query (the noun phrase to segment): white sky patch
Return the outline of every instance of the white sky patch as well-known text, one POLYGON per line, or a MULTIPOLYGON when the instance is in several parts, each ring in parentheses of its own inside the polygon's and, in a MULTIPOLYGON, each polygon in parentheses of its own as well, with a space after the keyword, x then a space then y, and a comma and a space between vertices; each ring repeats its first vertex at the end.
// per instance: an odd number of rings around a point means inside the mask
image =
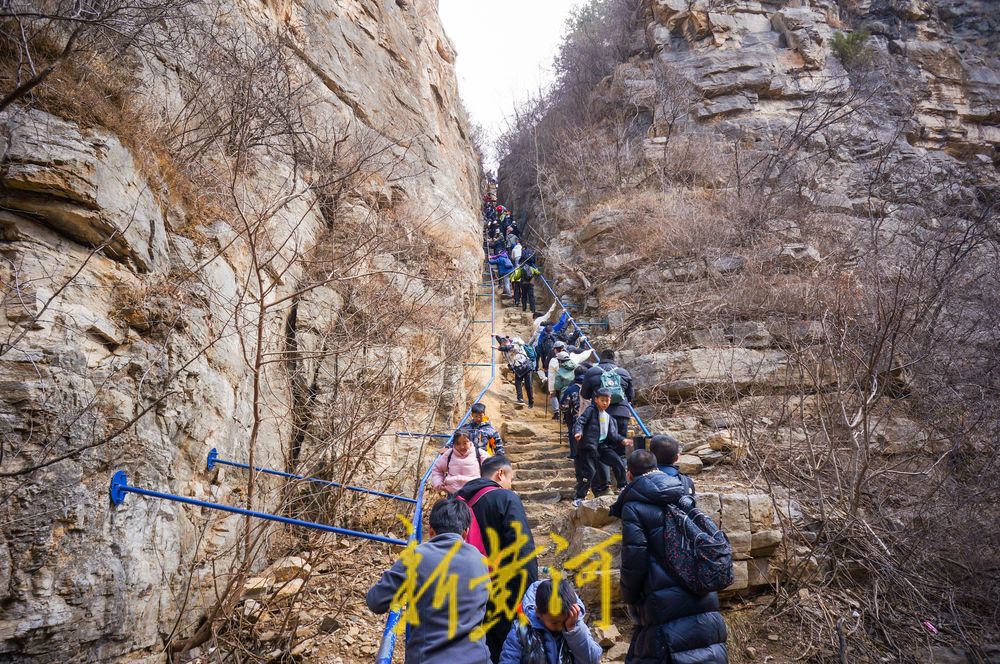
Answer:
MULTIPOLYGON (((439 11, 442 22, 458 53, 456 66, 461 96, 474 121, 482 125, 491 141, 505 128, 505 117, 511 114, 516 104, 546 88, 553 79, 552 63, 571 8, 581 4, 583 0, 504 0, 500 2, 486 2, 482 0, 439 0, 439 11)), ((495 155, 488 154, 486 168, 496 169, 495 155)))

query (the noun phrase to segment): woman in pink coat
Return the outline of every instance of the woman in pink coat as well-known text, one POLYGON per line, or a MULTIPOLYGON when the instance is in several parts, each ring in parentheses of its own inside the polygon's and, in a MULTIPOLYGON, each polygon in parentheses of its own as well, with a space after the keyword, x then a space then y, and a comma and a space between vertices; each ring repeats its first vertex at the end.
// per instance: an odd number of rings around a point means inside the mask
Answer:
POLYGON ((473 445, 469 437, 464 433, 459 433, 455 435, 453 448, 445 450, 436 460, 433 467, 431 477, 431 484, 434 489, 446 492, 451 496, 462 488, 467 482, 480 477, 480 468, 482 461, 490 456, 488 452, 480 449, 473 445))

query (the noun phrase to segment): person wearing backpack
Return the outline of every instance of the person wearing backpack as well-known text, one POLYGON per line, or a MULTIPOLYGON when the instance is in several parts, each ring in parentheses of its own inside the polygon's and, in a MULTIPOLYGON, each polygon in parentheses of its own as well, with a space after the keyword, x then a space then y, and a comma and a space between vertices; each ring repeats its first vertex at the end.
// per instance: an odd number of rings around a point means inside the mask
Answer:
POLYGON ((480 477, 481 465, 483 461, 490 456, 488 452, 476 447, 465 432, 459 432, 454 437, 453 447, 441 453, 432 465, 431 482, 432 488, 445 492, 450 496, 458 492, 466 483, 480 477))
MULTIPOLYGON (((532 263, 528 262, 521 265, 520 286, 521 299, 520 303, 523 311, 529 311, 529 306, 533 317, 536 313, 536 304, 533 281, 534 277, 541 273, 532 263)), ((519 303, 515 300, 515 306, 519 303)))
POLYGON ((520 605, 526 621, 519 621, 513 625, 504 643, 499 664, 599 664, 603 653, 601 646, 597 644, 584 620, 586 611, 582 601, 569 581, 563 577, 556 586, 552 580, 538 581, 527 589, 520 605))
POLYGON ((649 442, 649 450, 656 457, 659 470, 670 476, 679 478, 684 485, 688 495, 695 496, 695 489, 693 480, 680 472, 676 465, 679 455, 679 442, 668 434, 653 435, 649 442))
MULTIPOLYGON (((625 467, 620 455, 613 450, 612 445, 631 445, 632 441, 619 434, 613 418, 607 412, 611 398, 609 390, 601 388, 596 393, 592 402, 575 421, 573 429, 573 435, 577 443, 575 466, 577 483, 574 505, 579 505, 593 487, 595 475, 599 464, 607 464, 614 475, 619 490, 623 490, 626 483, 625 467)), ((594 489, 594 495, 598 496, 603 494, 594 489)))
MULTIPOLYGON (((608 389, 612 394, 611 405, 607 410, 616 423, 618 430, 623 436, 627 435, 631 414, 629 405, 634 398, 634 391, 631 374, 626 370, 615 365, 615 353, 613 349, 605 349, 600 354, 600 362, 592 367, 587 373, 582 387, 582 395, 584 399, 592 399, 595 392, 601 388, 608 389)), ((625 449, 617 448, 618 454, 624 454, 625 449)))
MULTIPOLYGON (((498 565, 510 564, 513 560, 526 561, 522 568, 523 574, 514 576, 507 584, 506 591, 510 596, 502 603, 515 608, 521 600, 524 590, 538 579, 538 562, 534 555, 535 545, 522 501, 512 489, 514 472, 511 462, 502 456, 495 456, 483 461, 480 478, 469 482, 458 493, 456 497, 470 505, 477 528, 481 532, 485 556, 508 550, 513 550, 518 543, 518 532, 523 535, 516 553, 507 554, 498 565), (496 532, 496 550, 490 549, 489 530, 496 532)), ((493 664, 499 661, 500 653, 512 623, 505 613, 499 612, 499 619, 486 633, 486 641, 493 664)))
POLYGON ((621 594, 635 625, 626 661, 630 664, 661 664, 665 662, 683 662, 687 664, 728 664, 726 624, 720 612, 717 592, 697 594, 687 589, 670 561, 679 558, 675 543, 667 550, 668 542, 678 541, 668 529, 674 528, 670 510, 689 499, 682 480, 659 471, 654 453, 638 449, 630 455, 628 462, 629 484, 609 512, 622 521, 622 542, 620 580, 621 594))
POLYGON ((559 411, 559 401, 562 389, 569 386, 573 381, 576 367, 590 356, 592 351, 588 350, 574 354, 565 351, 565 342, 556 341, 552 344, 554 353, 547 365, 547 386, 553 414, 553 419, 557 420, 560 418, 559 411))
POLYGON ((408 578, 408 566, 401 557, 366 593, 366 602, 372 613, 383 614, 395 607, 393 601, 401 587, 410 580, 420 589, 443 562, 462 591, 455 596, 457 620, 452 620, 448 610, 435 605, 435 592, 425 592, 416 602, 416 612, 420 622, 409 625, 405 646, 405 663, 410 664, 487 664, 490 660, 490 652, 482 637, 473 638, 485 617, 489 600, 489 589, 484 585, 473 585, 474 581, 488 574, 488 569, 479 551, 463 541, 471 526, 471 512, 465 504, 455 499, 444 499, 434 504, 428 519, 430 539, 416 547, 416 579, 408 578))
POLYGON ((497 268, 497 273, 501 280, 503 289, 503 293, 510 297, 512 294, 510 279, 510 275, 514 271, 514 267, 505 251, 489 257, 489 263, 497 268))
POLYGON ((529 409, 534 407, 532 373, 535 363, 528 357, 523 340, 519 338, 502 337, 498 336, 496 338, 500 344, 497 349, 503 352, 509 367, 514 374, 517 403, 524 404, 523 395, 527 397, 527 402, 529 409))
POLYGON ((582 411, 583 402, 580 395, 583 378, 586 371, 582 366, 577 366, 574 372, 573 383, 566 387, 560 394, 559 411, 563 419, 563 423, 566 427, 569 447, 569 459, 576 459, 576 442, 573 432, 573 424, 582 411))

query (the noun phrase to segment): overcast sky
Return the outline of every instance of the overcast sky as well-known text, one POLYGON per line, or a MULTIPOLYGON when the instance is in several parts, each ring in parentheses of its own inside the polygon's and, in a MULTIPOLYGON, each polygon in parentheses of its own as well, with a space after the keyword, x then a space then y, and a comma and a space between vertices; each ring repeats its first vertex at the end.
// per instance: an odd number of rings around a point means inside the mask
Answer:
MULTIPOLYGON (((583 0, 502 0, 498 2, 487 2, 483 0, 439 0, 440 13, 445 30, 455 45, 458 55, 456 64, 461 96, 474 121, 483 126, 493 139, 504 126, 504 120, 516 103, 547 86, 552 78, 551 64, 564 30, 564 24, 571 8, 580 4, 583 0)), ((492 155, 487 155, 487 168, 495 168, 492 155)))

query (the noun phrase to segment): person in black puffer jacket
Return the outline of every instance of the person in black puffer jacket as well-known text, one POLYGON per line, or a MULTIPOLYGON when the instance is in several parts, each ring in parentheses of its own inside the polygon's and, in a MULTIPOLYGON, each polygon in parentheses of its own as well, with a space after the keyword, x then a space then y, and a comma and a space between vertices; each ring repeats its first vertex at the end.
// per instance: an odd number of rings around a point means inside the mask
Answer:
POLYGON ((621 587, 622 595, 636 624, 626 661, 630 664, 728 664, 726 624, 720 612, 718 594, 694 595, 682 586, 665 563, 664 538, 665 506, 678 501, 686 492, 681 480, 657 470, 655 456, 643 449, 630 454, 628 465, 628 485, 611 509, 611 515, 622 519, 621 587))

